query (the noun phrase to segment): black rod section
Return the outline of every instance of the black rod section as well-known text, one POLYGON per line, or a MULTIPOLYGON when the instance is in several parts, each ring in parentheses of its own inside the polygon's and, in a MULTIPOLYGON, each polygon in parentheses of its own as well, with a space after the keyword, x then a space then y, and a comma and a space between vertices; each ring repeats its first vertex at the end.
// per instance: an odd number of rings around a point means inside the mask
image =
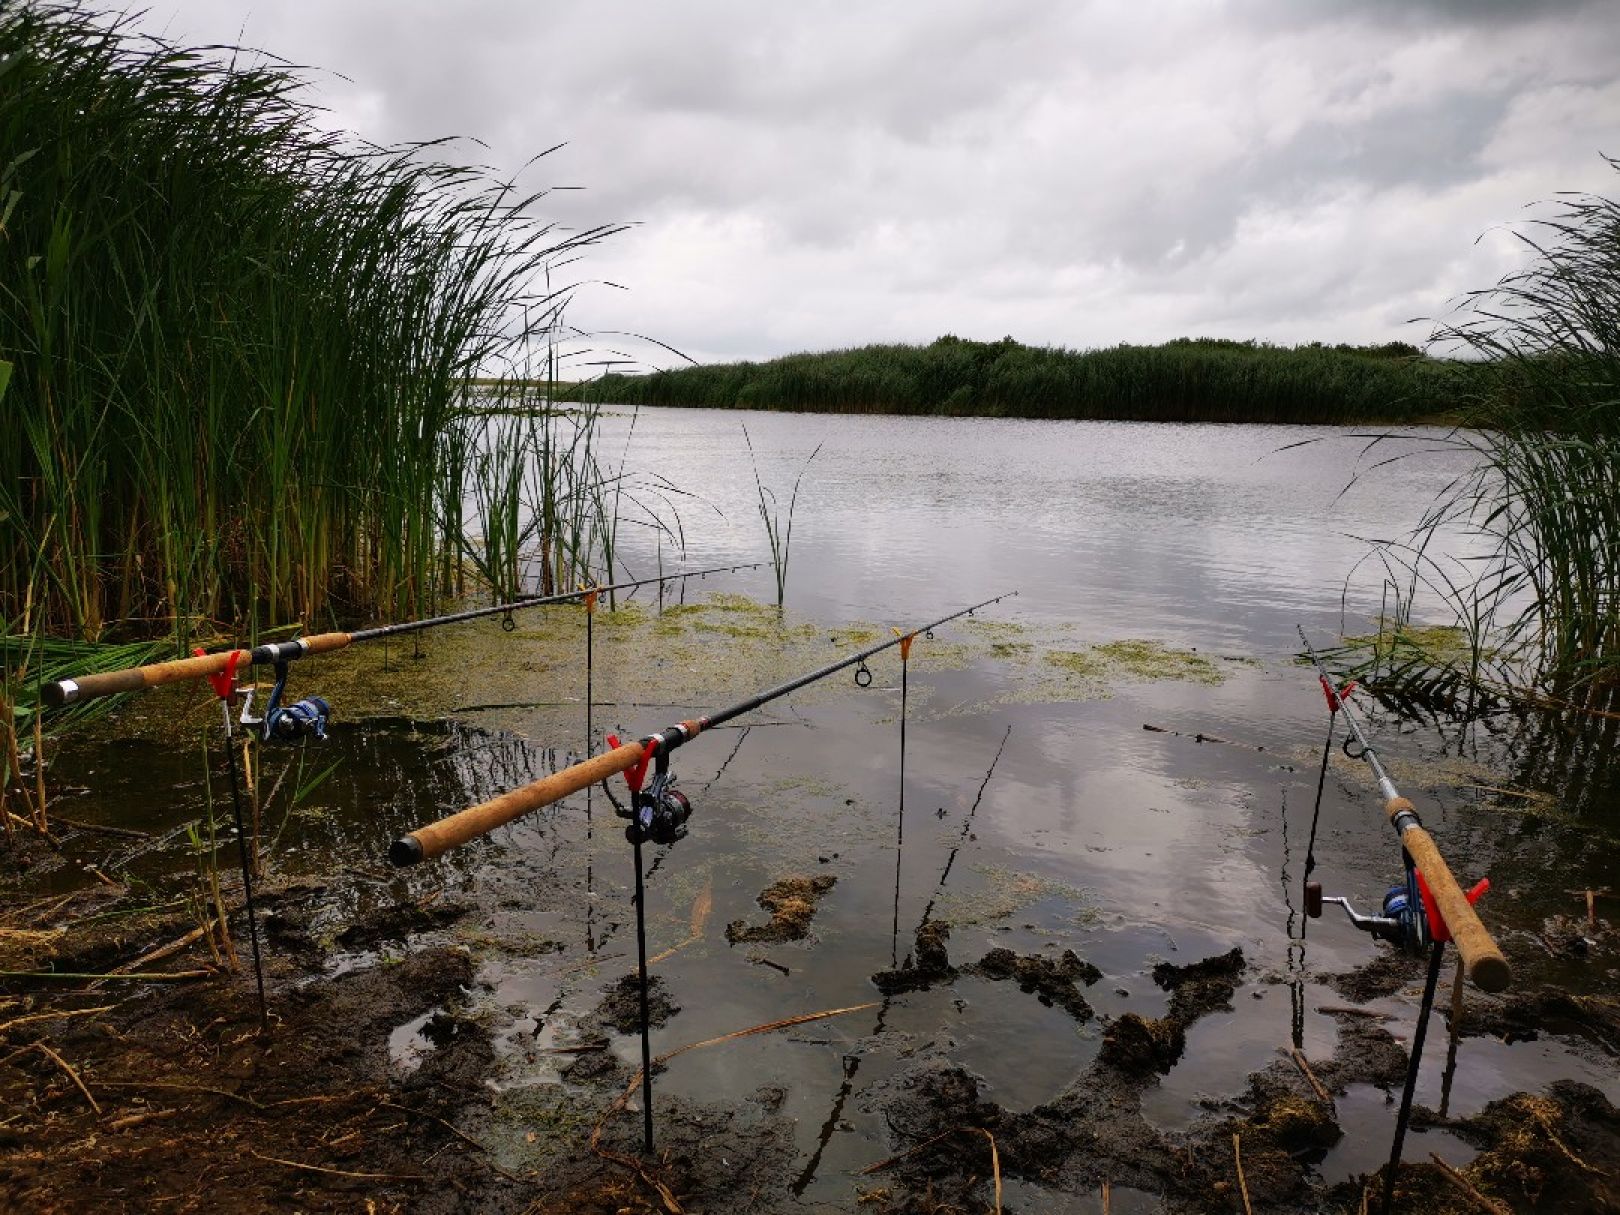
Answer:
POLYGON ((382 626, 356 631, 350 634, 351 644, 359 642, 420 631, 432 627, 512 612, 527 608, 577 600, 591 594, 623 591, 684 578, 756 568, 764 563, 709 568, 616 584, 585 588, 544 596, 522 598, 508 602, 422 620, 382 626))
POLYGON ((268 1015, 255 906, 248 838, 244 819, 239 777, 233 739, 230 700, 222 698, 224 721, 224 738, 237 841, 258 997, 261 1030, 268 1028, 268 1015))
POLYGON ((854 665, 873 655, 901 644, 907 637, 924 633, 1009 597, 1017 595, 1018 591, 1009 591, 947 615, 904 634, 876 644, 809 673, 752 696, 743 701, 704 717, 701 721, 703 729, 712 728, 839 671, 854 665))
POLYGON ((643 874, 642 833, 633 827, 633 853, 635 872, 635 901, 636 905, 642 1072, 644 1151, 649 1158, 654 1154, 654 1136, 652 1099, 652 1064, 650 1046, 650 1019, 645 926, 645 888, 643 874))
POLYGON ((1402 1158, 1404 1141, 1409 1122, 1416 1084, 1419 1077, 1423 1047, 1443 960, 1444 943, 1436 941, 1432 946, 1426 984, 1414 1033, 1408 1072, 1400 1106, 1392 1148, 1384 1182, 1382 1208, 1384 1215, 1391 1215, 1397 1172, 1402 1158))

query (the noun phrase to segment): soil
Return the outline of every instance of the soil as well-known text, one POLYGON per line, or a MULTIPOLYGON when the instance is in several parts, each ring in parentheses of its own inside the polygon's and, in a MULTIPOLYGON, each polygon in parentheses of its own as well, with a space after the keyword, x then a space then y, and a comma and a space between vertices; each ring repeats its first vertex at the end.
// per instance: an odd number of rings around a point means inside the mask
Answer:
MULTIPOLYGON (((588 1031, 597 1026, 604 1026, 622 1034, 639 1034, 641 1024, 640 985, 638 975, 633 972, 625 975, 609 986, 596 1010, 581 1028, 588 1031)), ((653 974, 648 981, 648 1025, 654 1028, 662 1027, 681 1010, 668 994, 667 985, 662 977, 653 974)))
MULTIPOLYGON (((1003 1176, 1026 1178, 1068 1193, 1095 1193, 1103 1182, 1156 1194, 1170 1212, 1291 1211, 1359 1212, 1364 1188, 1379 1193, 1380 1175, 1324 1189, 1311 1168, 1343 1135, 1334 1110, 1292 1059, 1279 1061, 1250 1076, 1248 1090, 1181 1133, 1163 1133, 1142 1117, 1141 1099, 1193 1021, 1228 1003, 1243 964, 1238 950, 1187 967, 1158 966, 1153 977, 1172 992, 1171 1011, 1158 1020, 1127 1013, 1111 1023, 1103 1050, 1089 1069, 1056 1100, 1022 1114, 983 1099, 977 1078, 942 1055, 926 1058, 890 1083, 881 1107, 897 1151, 883 1166, 888 1183, 866 1192, 869 1209, 897 1213, 983 1210, 992 1198, 991 1141, 1003 1176)), ((1560 1081, 1542 1095, 1518 1094, 1493 1103, 1475 1118, 1446 1122, 1420 1109, 1417 1125, 1443 1126, 1481 1150, 1461 1174, 1481 1192, 1512 1210, 1620 1211, 1620 1115, 1596 1089, 1560 1081)), ((1330 1097, 1358 1083, 1393 1090, 1403 1084, 1408 1058, 1403 1047, 1378 1021, 1345 1013, 1334 1055, 1308 1066, 1330 1097)), ((1436 1164, 1408 1159, 1397 1178, 1397 1210, 1440 1214, 1481 1209, 1436 1164)))
POLYGON ((1543 1034, 1577 1037, 1596 1044, 1612 1056, 1620 1056, 1620 1000, 1596 996, 1578 996, 1554 985, 1544 985, 1525 991, 1515 991, 1501 999, 1471 998, 1466 1002, 1458 1033, 1464 1037, 1488 1035, 1509 1043, 1534 1040, 1543 1034))
POLYGON ((834 875, 818 875, 813 877, 791 876, 773 883, 758 896, 759 905, 771 913, 770 922, 762 926, 750 926, 740 919, 729 924, 724 932, 729 943, 778 942, 801 940, 808 936, 818 901, 837 883, 834 875))
POLYGON ((918 929, 914 939, 914 949, 899 968, 875 973, 871 980, 883 994, 890 996, 906 992, 926 990, 935 984, 948 982, 956 978, 957 970, 950 963, 948 952, 950 929, 946 922, 929 919, 918 929))
MULTIPOLYGON (((73 983, 9 979, 0 988, 0 1106, 0 1210, 134 1212, 138 1211, 635 1212, 667 1211, 659 1184, 692 1210, 775 1211, 783 1206, 794 1140, 777 1091, 721 1106, 660 1100, 658 1159, 645 1167, 639 1158, 640 1115, 623 1107, 624 1073, 608 1050, 582 1050, 575 1067, 596 1076, 536 1114, 515 1149, 511 1102, 489 1087, 499 1068, 488 1027, 473 1012, 476 966, 470 950, 422 935, 451 925, 466 909, 399 902, 359 915, 337 938, 345 943, 400 942, 397 957, 332 977, 318 926, 356 903, 352 888, 307 882, 267 892, 261 904, 270 1023, 261 1029, 251 970, 216 970, 200 942, 141 970, 203 975, 198 981, 73 983), (411 1049, 399 1051, 399 1037, 414 1028, 411 1049)), ((12 907, 1 939, 12 949, 40 934, 27 957, 61 972, 95 965, 99 974, 186 930, 182 919, 135 915, 95 922, 67 935, 16 926, 24 907, 12 907)), ((630 976, 609 986, 595 1023, 631 1032, 640 1024, 637 986, 630 976)), ((112 891, 75 897, 80 907, 106 907, 121 896, 112 891)), ((654 979, 654 1021, 677 1012, 654 979)))
POLYGON ((1323 982, 1344 998, 1360 1003, 1391 996, 1410 984, 1422 984, 1424 959, 1390 950, 1379 951, 1369 962, 1350 971, 1323 976, 1323 982))
POLYGON ((1006 948, 991 949, 978 963, 965 968, 965 972, 993 980, 1015 980, 1022 991, 1036 995, 1041 1003, 1062 1008, 1080 1022, 1089 1021, 1095 1013, 1076 985, 1077 979, 1089 986, 1102 978, 1099 970, 1067 949, 1057 961, 1038 955, 1021 956, 1006 948))

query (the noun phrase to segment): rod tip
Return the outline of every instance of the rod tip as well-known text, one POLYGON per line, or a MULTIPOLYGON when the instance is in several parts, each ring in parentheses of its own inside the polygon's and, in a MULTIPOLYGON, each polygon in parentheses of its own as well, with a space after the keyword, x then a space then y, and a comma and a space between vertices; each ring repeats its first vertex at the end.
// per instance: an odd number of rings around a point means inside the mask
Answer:
POLYGON ((389 862, 395 867, 408 867, 423 861, 423 850, 419 841, 412 834, 397 838, 390 847, 388 855, 389 862))

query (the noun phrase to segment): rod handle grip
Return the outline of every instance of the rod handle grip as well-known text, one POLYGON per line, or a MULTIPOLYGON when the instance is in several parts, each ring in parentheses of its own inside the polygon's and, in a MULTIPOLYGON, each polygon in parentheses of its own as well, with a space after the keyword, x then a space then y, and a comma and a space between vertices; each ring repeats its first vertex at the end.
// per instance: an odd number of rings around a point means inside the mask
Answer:
POLYGON ((109 695, 142 690, 154 686, 222 673, 229 666, 232 654, 239 654, 238 663, 249 660, 249 651, 239 650, 174 660, 46 683, 41 687, 41 697, 47 706, 56 707, 109 695))
MULTIPOLYGON (((1505 957, 1469 902, 1427 830, 1413 823, 1400 830, 1401 842, 1424 880, 1461 955, 1467 975, 1476 986, 1487 992, 1499 992, 1507 987, 1511 979, 1511 968, 1505 957)), ((1386 802, 1386 812, 1393 823, 1402 814, 1416 814, 1412 803, 1404 797, 1396 797, 1386 802)))
MULTIPOLYGON (((138 691, 160 685, 219 674, 228 669, 232 653, 239 654, 238 666, 270 661, 267 645, 254 650, 226 651, 45 683, 41 689, 41 696, 47 707, 59 707, 109 695, 138 691)), ((299 648, 297 656, 325 653, 344 648, 352 639, 351 633, 335 632, 301 638, 296 644, 299 648)))
POLYGON ((641 742, 627 742, 616 748, 417 829, 395 841, 389 851, 389 862, 399 868, 434 858, 496 828, 639 764, 645 752, 641 742))

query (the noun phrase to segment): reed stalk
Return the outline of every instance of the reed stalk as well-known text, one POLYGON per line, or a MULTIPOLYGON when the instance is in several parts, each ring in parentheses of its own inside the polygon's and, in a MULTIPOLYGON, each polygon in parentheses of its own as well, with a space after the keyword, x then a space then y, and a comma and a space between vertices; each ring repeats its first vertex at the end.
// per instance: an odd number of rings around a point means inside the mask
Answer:
POLYGON ((742 427, 748 449, 756 487, 758 511, 766 534, 775 581, 777 607, 782 608, 785 602, 785 586, 788 572, 792 528, 797 499, 803 477, 822 447, 819 442, 806 459, 794 481, 784 519, 775 493, 764 485, 759 472, 757 460, 746 426, 742 427))
MULTIPOLYGON (((195 50, 137 34, 133 15, 101 16, 77 3, 40 2, 0 7, 0 356, 11 365, 0 435, 0 614, 57 636, 170 635, 178 653, 196 632, 255 619, 313 622, 334 613, 414 615, 465 586, 466 498, 508 504, 520 453, 490 450, 500 439, 461 424, 471 407, 518 392, 500 370, 555 334, 569 290, 550 288, 548 271, 616 230, 606 225, 564 232, 531 216, 540 194, 436 158, 436 144, 377 147, 322 130, 297 71, 235 51, 195 50)), ((489 571, 503 587, 512 581, 511 535, 497 535, 489 571)))

